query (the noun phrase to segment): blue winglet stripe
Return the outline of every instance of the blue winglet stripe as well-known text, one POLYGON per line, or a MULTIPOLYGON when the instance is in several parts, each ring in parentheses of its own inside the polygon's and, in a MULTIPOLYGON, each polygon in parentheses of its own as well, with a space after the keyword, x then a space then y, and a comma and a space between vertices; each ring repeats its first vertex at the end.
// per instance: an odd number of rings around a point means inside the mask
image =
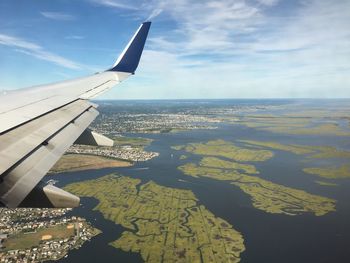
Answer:
POLYGON ((117 60, 120 61, 112 68, 108 70, 110 71, 115 71, 132 73, 133 74, 138 66, 140 59, 145 43, 148 33, 150 28, 151 22, 144 22, 141 26, 128 47, 124 52, 123 56, 117 60))

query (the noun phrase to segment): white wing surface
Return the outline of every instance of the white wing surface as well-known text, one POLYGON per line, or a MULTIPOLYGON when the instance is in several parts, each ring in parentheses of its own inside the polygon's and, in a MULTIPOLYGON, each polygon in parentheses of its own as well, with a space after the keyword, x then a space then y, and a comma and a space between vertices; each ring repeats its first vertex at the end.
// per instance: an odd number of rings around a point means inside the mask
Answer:
POLYGON ((0 206, 13 207, 73 207, 79 205, 79 198, 52 185, 45 185, 41 180, 50 169, 64 153, 77 139, 110 146, 112 142, 107 138, 90 131, 86 127, 98 116, 97 106, 88 100, 110 89, 134 73, 138 65, 151 23, 146 22, 141 25, 111 69, 91 76, 53 84, 22 89, 0 96, 0 206))

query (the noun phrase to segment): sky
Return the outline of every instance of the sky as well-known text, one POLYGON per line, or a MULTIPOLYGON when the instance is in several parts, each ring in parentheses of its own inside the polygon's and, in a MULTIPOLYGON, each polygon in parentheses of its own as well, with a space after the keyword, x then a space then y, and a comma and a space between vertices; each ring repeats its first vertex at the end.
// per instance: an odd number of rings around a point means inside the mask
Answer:
POLYGON ((254 98, 350 98, 350 0, 200 0, 147 0, 73 0, 0 0, 0 92, 85 76, 109 68, 142 22, 148 20, 153 22, 137 73, 99 98, 104 99, 187 99, 254 98))

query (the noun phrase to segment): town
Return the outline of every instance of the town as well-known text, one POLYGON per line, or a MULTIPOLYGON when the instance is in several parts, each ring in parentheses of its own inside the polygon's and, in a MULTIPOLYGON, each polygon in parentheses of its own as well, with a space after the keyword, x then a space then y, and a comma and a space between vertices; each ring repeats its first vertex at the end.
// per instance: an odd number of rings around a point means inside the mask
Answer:
POLYGON ((153 104, 147 101, 143 102, 122 101, 108 102, 102 101, 99 102, 101 114, 93 123, 92 128, 100 133, 111 136, 120 136, 120 134, 131 133, 147 134, 148 133, 163 133, 202 129, 216 129, 218 124, 229 118, 231 120, 235 119, 234 116, 238 116, 242 114, 253 113, 262 110, 278 109, 281 105, 253 105, 249 104, 243 105, 233 105, 222 101, 219 105, 214 101, 190 103, 185 101, 164 101, 157 104, 153 104))
POLYGON ((50 209, 28 208, 18 208, 16 209, 0 209, 0 262, 6 263, 23 262, 40 262, 48 260, 57 260, 66 256, 69 251, 73 249, 78 249, 84 242, 88 241, 101 232, 92 226, 83 218, 72 216, 65 216, 72 209, 50 209))
POLYGON ((159 155, 158 153, 145 151, 143 149, 126 145, 127 146, 105 147, 99 147, 80 145, 73 145, 68 149, 67 153, 83 154, 87 154, 101 156, 111 158, 131 161, 136 162, 142 161, 146 161, 155 157, 159 155))
POLYGON ((220 122, 221 121, 204 116, 198 116, 191 114, 175 114, 171 113, 165 114, 145 114, 113 113, 106 113, 95 121, 92 126, 97 131, 104 134, 108 134, 113 136, 118 135, 121 133, 163 133, 199 129, 216 129, 215 123, 220 122))

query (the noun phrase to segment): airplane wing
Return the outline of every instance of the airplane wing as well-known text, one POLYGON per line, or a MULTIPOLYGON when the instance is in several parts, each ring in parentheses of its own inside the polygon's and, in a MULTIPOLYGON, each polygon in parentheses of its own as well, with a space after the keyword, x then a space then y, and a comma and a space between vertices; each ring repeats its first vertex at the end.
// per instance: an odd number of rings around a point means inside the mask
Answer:
POLYGON ((0 96, 0 206, 11 207, 74 207, 79 205, 79 198, 52 185, 47 185, 40 181, 71 145, 77 140, 84 144, 104 145, 109 146, 113 145, 113 141, 87 129, 90 123, 97 117, 98 113, 96 104, 89 102, 90 99, 95 97, 115 86, 134 73, 139 63, 151 22, 144 22, 138 29, 115 63, 113 67, 101 73, 86 77, 57 83, 18 90, 0 96))

